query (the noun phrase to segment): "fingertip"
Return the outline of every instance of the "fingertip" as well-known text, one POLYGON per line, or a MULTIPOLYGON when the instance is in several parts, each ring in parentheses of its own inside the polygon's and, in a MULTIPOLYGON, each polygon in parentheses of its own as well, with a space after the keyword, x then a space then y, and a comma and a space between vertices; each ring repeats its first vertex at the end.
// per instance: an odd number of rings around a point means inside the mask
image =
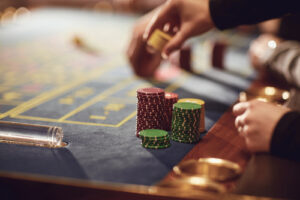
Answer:
POLYGON ((236 116, 240 115, 245 112, 247 105, 246 107, 247 103, 248 102, 242 102, 238 103, 234 105, 232 110, 234 115, 236 116))
POLYGON ((163 52, 162 55, 165 55, 167 57, 173 52, 178 49, 180 49, 173 45, 171 40, 169 43, 167 43, 162 52, 163 52))
POLYGON ((167 55, 169 54, 165 54, 167 53, 163 51, 161 54, 161 57, 166 60, 166 58, 167 60, 169 56, 167 55))
POLYGON ((177 32, 174 36, 166 45, 164 49, 164 52, 168 55, 169 55, 173 52, 180 49, 181 47, 188 37, 188 35, 183 31, 185 30, 180 30, 182 31, 177 32))
POLYGON ((232 109, 233 114, 236 116, 237 110, 239 109, 240 105, 240 103, 238 103, 234 105, 232 109))
POLYGON ((147 41, 149 35, 148 31, 145 31, 142 37, 142 39, 144 42, 147 41))

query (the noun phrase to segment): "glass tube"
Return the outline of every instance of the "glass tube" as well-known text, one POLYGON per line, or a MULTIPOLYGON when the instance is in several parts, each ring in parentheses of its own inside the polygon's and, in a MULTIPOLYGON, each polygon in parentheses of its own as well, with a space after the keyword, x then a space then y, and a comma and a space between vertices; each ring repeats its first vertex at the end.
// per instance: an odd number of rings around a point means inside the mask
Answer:
POLYGON ((63 133, 62 128, 53 126, 49 126, 29 124, 12 122, 0 121, 0 142, 29 145, 49 147, 61 147, 63 143, 62 141, 63 137, 63 133))

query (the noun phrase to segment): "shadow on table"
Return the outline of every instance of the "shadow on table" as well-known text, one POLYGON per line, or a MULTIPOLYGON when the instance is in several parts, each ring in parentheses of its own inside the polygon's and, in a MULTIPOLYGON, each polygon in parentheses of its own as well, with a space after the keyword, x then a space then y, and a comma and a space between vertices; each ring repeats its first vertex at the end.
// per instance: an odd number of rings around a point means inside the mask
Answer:
POLYGON ((55 149, 39 147, 29 146, 10 144, 0 144, 0 170, 3 171, 23 173, 50 175, 75 178, 86 179, 88 178, 78 162, 71 152, 66 148, 59 148, 55 149))

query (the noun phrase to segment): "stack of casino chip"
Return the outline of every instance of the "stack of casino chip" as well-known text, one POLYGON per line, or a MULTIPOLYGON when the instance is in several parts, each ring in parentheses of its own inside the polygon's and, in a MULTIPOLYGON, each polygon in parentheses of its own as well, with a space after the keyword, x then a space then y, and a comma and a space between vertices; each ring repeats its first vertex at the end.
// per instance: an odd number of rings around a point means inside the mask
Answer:
POLYGON ((167 131, 158 129, 147 129, 140 131, 139 135, 142 140, 142 146, 145 148, 158 149, 167 148, 171 146, 170 141, 170 139, 167 131))
POLYGON ((177 103, 178 99, 178 94, 169 92, 166 92, 165 95, 165 107, 166 117, 164 118, 165 122, 164 121, 165 126, 165 130, 170 131, 171 131, 172 122, 172 118, 173 104, 177 103))
POLYGON ((193 103, 185 102, 181 102, 183 103, 178 103, 174 104, 173 108, 172 123, 172 140, 175 141, 185 143, 194 143, 199 141, 200 137, 199 127, 201 110, 201 105, 193 103))
POLYGON ((136 136, 139 137, 139 132, 146 129, 164 129, 165 125, 164 126, 165 110, 165 93, 163 89, 157 88, 141 88, 137 90, 137 123, 136 136))
POLYGON ((189 98, 183 98, 185 99, 180 99, 178 100, 179 104, 181 102, 186 102, 195 103, 201 105, 201 112, 200 121, 199 130, 201 133, 205 131, 205 101, 201 99, 189 98))

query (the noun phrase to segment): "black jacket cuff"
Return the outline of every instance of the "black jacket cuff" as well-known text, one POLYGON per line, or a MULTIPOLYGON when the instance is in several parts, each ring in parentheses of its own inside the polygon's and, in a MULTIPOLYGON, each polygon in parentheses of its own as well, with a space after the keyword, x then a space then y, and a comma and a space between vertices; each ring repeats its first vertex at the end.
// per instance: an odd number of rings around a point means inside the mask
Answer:
POLYGON ((287 113, 280 119, 275 128, 271 141, 270 151, 272 155, 283 157, 291 159, 300 160, 300 113, 298 112, 293 111, 287 113))

